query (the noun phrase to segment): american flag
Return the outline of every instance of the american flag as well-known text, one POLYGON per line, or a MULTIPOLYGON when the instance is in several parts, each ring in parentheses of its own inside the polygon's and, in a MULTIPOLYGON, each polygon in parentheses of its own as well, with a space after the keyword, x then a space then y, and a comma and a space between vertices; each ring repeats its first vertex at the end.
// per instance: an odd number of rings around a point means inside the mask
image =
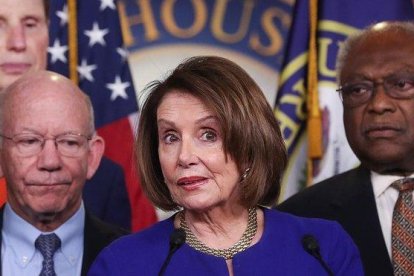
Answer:
MULTIPOLYGON (((80 0, 76 2, 77 12, 77 43, 78 54, 77 69, 80 88, 90 96, 95 112, 95 123, 99 134, 105 139, 106 145, 105 156, 122 166, 126 182, 132 213, 131 223, 133 232, 155 223, 156 217, 154 208, 144 196, 140 188, 133 159, 133 129, 138 113, 138 105, 127 60, 127 52, 123 45, 122 36, 116 0, 80 0)), ((69 77, 69 51, 73 49, 68 46, 68 21, 70 17, 68 10, 68 2, 73 0, 52 0, 50 10, 50 27, 49 70, 55 71, 69 77)))

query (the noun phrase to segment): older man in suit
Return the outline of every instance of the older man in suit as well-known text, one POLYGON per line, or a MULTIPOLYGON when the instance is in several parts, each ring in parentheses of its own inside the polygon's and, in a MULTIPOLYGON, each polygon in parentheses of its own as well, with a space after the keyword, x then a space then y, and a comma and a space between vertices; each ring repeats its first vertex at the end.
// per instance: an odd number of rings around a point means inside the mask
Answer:
POLYGON ((85 211, 82 199, 82 191, 86 180, 92 177, 99 165, 104 149, 104 140, 95 133, 92 106, 88 97, 68 79, 58 74, 45 71, 29 72, 7 88, 0 96, 0 172, 6 179, 8 194, 8 201, 0 214, 2 236, 1 261, 3 275, 56 275, 46 273, 51 272, 60 275, 85 275, 90 265, 100 250, 125 232, 95 219, 85 211))
MULTIPOLYGON (((0 92, 19 78, 26 72, 46 69, 47 57, 47 48, 49 40, 48 35, 48 14, 49 0, 2 0, 0 8, 0 92)), ((109 159, 104 157, 94 177, 88 181, 83 194, 85 205, 94 215, 109 223, 119 225, 126 229, 131 229, 131 211, 125 183, 124 174, 122 168, 109 159)), ((6 200, 6 192, 4 179, 0 179, 0 207, 6 200)))
POLYGON ((303 191, 284 202, 278 208, 301 216, 318 217, 336 220, 347 230, 359 248, 365 269, 367 275, 414 275, 414 205, 412 201, 414 165, 414 24, 410 22, 384 22, 369 27, 348 39, 340 51, 337 63, 340 87, 339 91, 343 102, 344 110, 343 117, 347 138, 351 147, 360 160, 362 164, 357 168, 331 178, 303 191))

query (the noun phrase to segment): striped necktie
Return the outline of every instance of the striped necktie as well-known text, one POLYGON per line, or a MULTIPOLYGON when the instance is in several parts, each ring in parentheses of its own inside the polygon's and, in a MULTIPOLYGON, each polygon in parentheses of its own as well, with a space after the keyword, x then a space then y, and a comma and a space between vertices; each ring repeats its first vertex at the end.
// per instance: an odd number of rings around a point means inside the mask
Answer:
POLYGON ((393 211, 392 228, 392 256, 394 272, 394 275, 398 276, 407 275, 414 275, 414 205, 412 197, 412 192, 414 188, 414 178, 405 178, 393 182, 391 186, 399 191, 399 196, 393 211))

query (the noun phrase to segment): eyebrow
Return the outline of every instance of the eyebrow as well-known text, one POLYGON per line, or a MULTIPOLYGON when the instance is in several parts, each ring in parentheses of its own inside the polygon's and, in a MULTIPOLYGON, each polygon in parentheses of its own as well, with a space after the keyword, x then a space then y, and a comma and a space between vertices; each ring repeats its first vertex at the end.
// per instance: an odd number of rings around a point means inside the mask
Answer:
MULTIPOLYGON (((23 127, 20 131, 19 133, 35 134, 40 135, 46 135, 40 131, 33 129, 29 127, 23 127)), ((75 134, 82 133, 82 131, 72 130, 71 130, 62 131, 62 132, 56 135, 71 134, 75 134)))
MULTIPOLYGON (((44 14, 34 13, 30 13, 26 14, 19 16, 20 20, 19 18, 20 22, 22 20, 32 19, 36 20, 43 21, 44 18, 46 22, 46 16, 45 18, 44 14)), ((0 20, 8 21, 7 20, 7 15, 5 14, 0 14, 0 20)))
MULTIPOLYGON (((218 117, 214 115, 209 115, 205 117, 203 117, 195 121, 196 124, 200 124, 207 121, 213 121, 218 122, 218 117)), ((162 123, 164 123, 168 125, 175 125, 175 123, 169 120, 161 118, 162 119, 157 120, 157 124, 162 123)))
POLYGON ((23 21, 30 20, 42 21, 42 17, 38 15, 30 14, 32 15, 25 15, 24 18, 23 16, 21 20, 23 21))

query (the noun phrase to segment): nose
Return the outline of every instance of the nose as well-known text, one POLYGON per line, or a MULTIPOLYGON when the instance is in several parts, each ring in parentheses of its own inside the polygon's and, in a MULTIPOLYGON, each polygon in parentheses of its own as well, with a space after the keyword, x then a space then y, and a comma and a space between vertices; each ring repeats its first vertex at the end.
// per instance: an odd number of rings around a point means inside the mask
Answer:
POLYGON ((178 164, 183 167, 189 167, 189 166, 197 164, 198 160, 198 158, 196 152, 197 147, 191 139, 183 139, 181 144, 180 147, 178 159, 178 164))
POLYGON ((13 51, 18 51, 16 52, 23 51, 26 47, 26 38, 24 29, 22 25, 18 23, 18 25, 10 27, 7 34, 7 49, 13 51))
POLYGON ((387 94, 384 88, 384 85, 380 84, 375 87, 372 95, 370 101, 369 99, 368 108, 369 112, 380 114, 382 114, 386 112, 391 112, 395 111, 395 99, 393 99, 389 96, 387 94))
POLYGON ((53 140, 45 140, 44 145, 41 151, 38 155, 38 170, 52 171, 56 171, 61 169, 62 165, 62 160, 55 143, 53 140))

